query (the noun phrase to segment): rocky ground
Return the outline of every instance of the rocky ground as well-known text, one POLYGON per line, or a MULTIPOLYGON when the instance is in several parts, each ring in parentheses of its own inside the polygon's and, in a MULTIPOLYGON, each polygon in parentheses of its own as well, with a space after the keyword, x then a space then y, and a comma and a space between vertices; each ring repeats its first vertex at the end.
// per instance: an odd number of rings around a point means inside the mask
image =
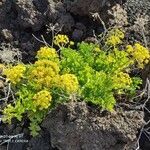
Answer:
POLYGON ((139 110, 128 110, 118 109, 115 113, 111 114, 107 112, 100 112, 99 110, 87 105, 85 102, 73 102, 61 105, 51 112, 46 118, 41 125, 42 129, 39 136, 32 138, 28 136, 28 130, 25 126, 21 128, 20 124, 15 123, 9 126, 1 127, 1 135, 18 134, 23 132, 24 134, 23 139, 27 139, 30 141, 27 143, 20 143, 22 144, 14 143, 9 143, 9 149, 12 150, 53 150, 111 150, 134 150, 136 146, 138 130, 140 129, 143 124, 143 112, 139 110))
MULTIPOLYGON (((0 60, 7 63, 16 61, 18 59, 26 63, 34 61, 34 57, 36 52, 43 43, 41 41, 43 36, 49 44, 51 41, 52 35, 51 31, 55 30, 55 32, 60 31, 68 35, 72 40, 77 41, 94 38, 93 31, 94 30, 96 35, 103 33, 104 29, 100 20, 91 16, 95 13, 98 13, 107 27, 114 26, 122 26, 127 32, 126 39, 132 41, 139 40, 146 46, 150 46, 150 1, 148 0, 89 0, 33 0, 0 0, 0 60)), ((16 124, 9 126, 0 125, 0 134, 14 134, 25 133, 24 138, 30 141, 26 144, 10 144, 8 150, 126 150, 134 149, 137 134, 142 125, 143 112, 139 110, 130 110, 113 114, 94 112, 94 108, 90 108, 84 103, 81 102, 77 103, 66 104, 59 107, 48 115, 42 125, 42 130, 39 137, 31 138, 28 133, 27 127, 28 123, 23 123, 23 128, 16 124)), ((143 134, 141 141, 142 150, 150 150, 150 143, 143 134)), ((148 77, 150 77, 149 64, 146 69, 141 73, 144 80, 148 77)), ((0 148, 5 150, 7 144, 3 144, 0 148)))
MULTIPOLYGON (((39 48, 41 44, 35 37, 41 39, 42 34, 47 41, 50 42, 51 36, 50 30, 53 30, 54 25, 56 28, 56 30, 62 28, 61 32, 68 34, 73 40, 78 41, 83 40, 89 37, 93 37, 93 29, 99 35, 103 30, 103 28, 100 21, 96 17, 94 22, 91 13, 98 13, 106 25, 110 25, 110 18, 114 20, 112 24, 118 24, 122 21, 121 26, 128 27, 129 33, 136 34, 134 37, 143 41, 143 37, 141 36, 142 30, 146 37, 148 44, 149 42, 149 29, 150 4, 149 0, 140 1, 140 0, 133 1, 129 0, 124 4, 125 1, 119 0, 92 0, 94 1, 88 0, 76 0, 72 1, 66 0, 62 1, 52 0, 35 0, 31 1, 21 0, 2 0, 0 3, 0 50, 8 50, 7 52, 12 50, 17 52, 18 50, 22 52, 23 60, 28 62, 34 60, 35 51, 39 48), (146 29, 141 30, 141 18, 146 29), (114 7, 117 2, 122 7, 114 7), (108 9, 109 10, 113 9, 112 13, 108 13, 108 9), (122 12, 122 8, 124 6, 125 12, 122 12)), ((7 57, 4 57, 3 61, 7 61, 7 57)), ((128 36, 129 39, 132 36, 128 36)))

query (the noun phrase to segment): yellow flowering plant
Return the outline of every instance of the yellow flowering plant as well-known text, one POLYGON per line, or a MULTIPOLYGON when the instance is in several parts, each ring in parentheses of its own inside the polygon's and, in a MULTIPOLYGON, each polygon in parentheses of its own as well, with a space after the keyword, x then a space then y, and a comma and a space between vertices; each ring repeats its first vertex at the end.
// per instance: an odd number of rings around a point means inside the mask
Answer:
POLYGON ((113 29, 109 32, 108 33, 106 40, 106 44, 111 46, 115 46, 119 44, 122 44, 122 40, 124 39, 124 34, 122 30, 120 29, 113 29))
POLYGON ((63 88, 63 89, 69 93, 75 93, 76 90, 77 92, 78 86, 79 88, 77 77, 73 74, 65 74, 61 76, 60 75, 60 79, 58 84, 56 85, 58 85, 63 88))
POLYGON ((145 65, 149 63, 150 57, 150 53, 148 49, 143 46, 139 43, 135 43, 134 45, 135 46, 127 45, 126 50, 127 52, 133 59, 137 64, 138 68, 142 68, 143 69, 145 65))
POLYGON ((25 65, 21 64, 17 64, 19 65, 14 66, 4 69, 3 74, 6 75, 7 79, 8 80, 13 84, 18 84, 16 83, 20 82, 23 77, 24 73, 26 69, 25 65))
POLYGON ((59 61, 59 57, 55 49, 53 48, 49 48, 51 47, 43 46, 45 47, 41 47, 39 51, 38 51, 36 56, 39 60, 44 59, 48 60, 52 60, 56 62, 57 61, 59 61))
POLYGON ((59 104, 70 100, 70 97, 78 96, 87 102, 97 105, 101 108, 112 112, 116 103, 116 99, 115 98, 116 94, 134 94, 141 83, 141 79, 130 75, 130 71, 133 67, 143 68, 150 60, 150 55, 149 50, 137 42, 133 46, 127 45, 125 49, 123 45, 124 32, 119 29, 114 29, 108 33, 104 43, 100 45, 97 44, 81 42, 76 45, 76 49, 72 49, 71 47, 75 42, 69 40, 68 36, 59 34, 54 37, 53 43, 60 48, 60 56, 54 48, 45 46, 40 48, 36 56, 37 60, 32 64, 25 64, 9 65, 5 66, 1 65, 0 68, 3 76, 11 83, 16 99, 14 102, 8 104, 3 110, 3 122, 11 123, 12 118, 16 118, 20 121, 22 121, 23 115, 26 114, 30 120, 30 124, 29 128, 33 136, 37 135, 40 130, 40 124, 48 112, 59 104))
POLYGON ((47 90, 43 90, 34 95, 33 99, 34 103, 34 106, 35 104, 38 108, 39 106, 39 110, 45 109, 49 109, 48 108, 51 104, 52 97, 49 91, 47 90))
POLYGON ((68 73, 75 74, 78 78, 79 83, 81 88, 80 89, 80 94, 82 98, 86 101, 99 106, 103 109, 107 110, 112 111, 116 102, 115 96, 116 92, 118 94, 134 95, 142 82, 139 77, 131 77, 130 72, 135 67, 139 68, 143 68, 145 64, 149 63, 150 57, 149 50, 140 44, 136 43, 132 46, 127 46, 127 48, 122 48, 126 46, 124 46, 123 41, 125 34, 121 29, 114 29, 109 32, 105 38, 103 44, 99 45, 90 43, 90 44, 84 42, 78 43, 76 51, 68 47, 64 48, 63 46, 61 49, 61 68, 64 73, 68 73))
MULTIPOLYGON (((55 36, 53 41, 55 45, 60 46, 58 47, 63 47, 67 44, 69 43, 69 38, 65 35, 64 35, 59 34, 55 36)), ((73 45, 71 44, 75 44, 71 42, 70 44, 73 45)))
POLYGON ((16 99, 15 102, 6 106, 3 111, 4 116, 2 121, 10 123, 12 118, 17 118, 20 122, 26 112, 30 120, 30 125, 29 129, 30 129, 33 136, 37 135, 40 128, 39 124, 40 124, 42 120, 49 110, 58 104, 68 100, 70 95, 78 93, 79 84, 76 76, 72 74, 62 74, 60 71, 60 64, 59 57, 55 49, 47 47, 41 47, 36 56, 37 60, 35 63, 27 65, 23 64, 18 64, 13 66, 11 65, 5 66, 2 73, 6 78, 12 85, 13 91, 14 89, 16 99), (57 101, 56 99, 57 96, 57 101))

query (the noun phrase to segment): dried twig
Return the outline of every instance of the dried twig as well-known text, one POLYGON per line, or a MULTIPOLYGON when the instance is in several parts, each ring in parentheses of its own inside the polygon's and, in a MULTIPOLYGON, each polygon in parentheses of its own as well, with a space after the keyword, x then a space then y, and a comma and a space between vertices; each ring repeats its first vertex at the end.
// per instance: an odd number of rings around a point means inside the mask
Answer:
POLYGON ((99 20, 102 25, 104 29, 103 36, 101 40, 104 40, 102 39, 106 36, 107 32, 107 29, 105 23, 101 18, 99 14, 100 13, 90 13, 93 18, 93 20, 99 20))
POLYGON ((5 92, 6 96, 6 97, 0 99, 0 101, 5 101, 5 103, 7 103, 10 96, 11 90, 11 83, 8 83, 8 87, 7 94, 5 92))
POLYGON ((32 35, 35 39, 41 43, 42 43, 47 46, 51 47, 45 40, 42 34, 41 36, 42 40, 41 40, 38 38, 33 34, 32 35))
POLYGON ((55 25, 50 24, 49 27, 47 24, 48 29, 49 30, 47 31, 52 33, 52 44, 51 45, 47 43, 43 35, 41 35, 42 40, 38 38, 33 34, 32 35, 35 39, 41 43, 42 43, 48 47, 53 47, 53 40, 55 35, 59 33, 62 29, 63 26, 59 27, 60 26, 56 23, 55 25))
POLYGON ((51 32, 52 36, 52 48, 54 44, 53 42, 55 35, 59 33, 61 31, 62 31, 63 26, 59 26, 59 24, 58 23, 54 24, 55 25, 51 24, 47 25, 48 29, 47 28, 48 32, 51 32))
MULTIPOLYGON (((150 123, 150 121, 149 119, 146 123, 144 119, 146 117, 143 117, 143 123, 144 123, 142 127, 139 135, 137 141, 137 146, 136 150, 140 150, 140 140, 143 132, 145 134, 149 141, 150 141, 150 134, 148 130, 150 129, 148 127, 146 130, 146 126, 150 123)), ((142 109, 144 113, 144 109, 145 110, 150 114, 150 110, 146 107, 147 102, 150 100, 150 82, 148 78, 146 84, 147 91, 144 92, 147 92, 147 98, 143 105, 142 104, 142 109)))

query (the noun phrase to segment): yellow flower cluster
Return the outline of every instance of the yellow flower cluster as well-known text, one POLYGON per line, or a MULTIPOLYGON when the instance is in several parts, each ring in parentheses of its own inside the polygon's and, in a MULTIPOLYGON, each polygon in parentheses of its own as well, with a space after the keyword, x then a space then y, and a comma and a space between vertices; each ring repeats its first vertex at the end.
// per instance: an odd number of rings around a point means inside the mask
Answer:
POLYGON ((55 73, 56 74, 60 71, 59 66, 57 63, 49 60, 39 60, 35 62, 35 66, 38 67, 40 67, 51 68, 55 73))
POLYGON ((70 94, 73 93, 77 92, 78 88, 79 88, 79 84, 76 76, 72 74, 65 74, 61 76, 60 77, 58 85, 68 93, 70 94))
POLYGON ((141 45, 142 44, 136 43, 133 47, 130 45, 127 46, 127 50, 126 50, 129 54, 129 56, 130 54, 137 63, 139 68, 143 68, 145 64, 147 64, 150 60, 150 54, 149 50, 141 45))
POLYGON ((38 87, 38 88, 42 88, 42 86, 44 86, 48 88, 52 87, 53 78, 57 75, 58 75, 59 71, 59 65, 55 62, 48 60, 37 60, 39 61, 35 62, 35 66, 33 67, 31 72, 30 75, 29 74, 31 80, 36 82, 36 83, 38 87))
POLYGON ((45 46, 46 47, 41 47, 39 51, 37 53, 37 58, 40 59, 47 59, 52 60, 60 58, 59 57, 55 49, 53 48, 52 48, 45 46))
POLYGON ((94 49, 94 52, 100 52, 101 51, 99 47, 100 46, 96 46, 94 49))
POLYGON ((55 36, 53 41, 55 45, 60 46, 58 47, 62 47, 69 43, 69 37, 68 39, 67 35, 63 35, 59 34, 55 36))
POLYGON ((110 53, 107 57, 107 62, 110 63, 115 62, 115 59, 110 53))
POLYGON ((114 76, 113 77, 114 89, 124 89, 125 87, 125 89, 129 87, 130 87, 131 83, 132 85, 132 80, 129 75, 129 74, 121 72, 119 73, 114 76))
POLYGON ((113 29, 115 30, 110 31, 106 40, 106 44, 108 45, 115 46, 122 43, 122 39, 124 39, 124 34, 121 30, 117 29, 113 29))
POLYGON ((43 90, 34 95, 33 99, 34 103, 37 107, 39 107, 40 110, 47 109, 51 104, 52 97, 49 91, 45 90, 43 90))
POLYGON ((7 79, 10 80, 11 83, 16 84, 21 81, 21 77, 22 78, 24 73, 26 69, 27 68, 23 65, 22 64, 18 64, 18 65, 10 67, 11 68, 4 69, 3 74, 6 75, 7 79))

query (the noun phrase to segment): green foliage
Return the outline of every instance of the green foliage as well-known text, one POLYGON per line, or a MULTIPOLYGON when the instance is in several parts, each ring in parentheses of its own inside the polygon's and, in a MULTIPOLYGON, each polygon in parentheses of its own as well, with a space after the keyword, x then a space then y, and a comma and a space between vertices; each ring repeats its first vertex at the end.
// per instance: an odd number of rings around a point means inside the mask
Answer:
MULTIPOLYGON (((70 48, 62 48, 61 51, 61 68, 62 72, 67 73, 71 73, 75 74, 78 78, 81 87, 80 91, 80 95, 82 96, 84 100, 92 103, 110 111, 113 110, 114 104, 115 106, 116 101, 114 97, 116 92, 118 94, 123 94, 125 93, 131 95, 135 94, 136 89, 138 89, 140 84, 142 83, 140 78, 134 77, 130 77, 130 75, 129 74, 135 63, 135 58, 130 55, 126 50, 127 49, 120 49, 118 45, 114 45, 115 42, 113 40, 113 46, 110 47, 109 50, 102 48, 104 47, 98 48, 98 45, 90 43, 90 44, 83 42, 78 44, 77 49, 78 50, 74 50, 69 47, 70 48)), ((111 42, 109 37, 109 39, 109 45, 111 42)), ((121 40, 120 43, 122 43, 121 40)), ((107 47, 109 46, 108 44, 107 47)))

